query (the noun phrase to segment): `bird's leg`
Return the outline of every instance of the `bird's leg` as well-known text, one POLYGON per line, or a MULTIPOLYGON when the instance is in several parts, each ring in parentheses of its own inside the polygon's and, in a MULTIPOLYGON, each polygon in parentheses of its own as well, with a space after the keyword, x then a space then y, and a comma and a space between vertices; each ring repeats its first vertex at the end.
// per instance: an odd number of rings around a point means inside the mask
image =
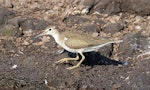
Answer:
POLYGON ((75 58, 64 58, 60 60, 55 62, 56 63, 65 63, 63 62, 68 63, 69 60, 78 60, 79 58, 79 57, 77 53, 75 58))
POLYGON ((85 55, 84 57, 83 53, 80 53, 81 57, 82 57, 80 61, 77 65, 67 68, 69 70, 71 70, 80 66, 80 65, 85 59, 85 55))

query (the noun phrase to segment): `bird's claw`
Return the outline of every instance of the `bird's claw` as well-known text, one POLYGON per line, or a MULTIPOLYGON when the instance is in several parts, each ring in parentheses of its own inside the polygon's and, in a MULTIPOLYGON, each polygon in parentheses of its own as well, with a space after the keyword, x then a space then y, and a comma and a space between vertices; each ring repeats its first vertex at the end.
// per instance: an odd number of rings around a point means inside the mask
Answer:
POLYGON ((76 65, 71 67, 66 68, 66 69, 71 70, 79 67, 80 66, 76 65))
POLYGON ((68 63, 68 60, 64 58, 64 59, 59 60, 55 62, 56 64, 61 63, 65 63, 63 62, 68 63))

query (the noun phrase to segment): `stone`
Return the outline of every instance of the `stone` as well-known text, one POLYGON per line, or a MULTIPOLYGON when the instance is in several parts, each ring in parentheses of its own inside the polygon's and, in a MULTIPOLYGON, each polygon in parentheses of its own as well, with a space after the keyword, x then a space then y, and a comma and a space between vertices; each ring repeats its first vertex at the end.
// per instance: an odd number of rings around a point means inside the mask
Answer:
POLYGON ((4 24, 9 18, 13 17, 13 12, 4 8, 0 8, 0 25, 4 24))
POLYGON ((96 25, 94 24, 87 24, 84 26, 83 27, 84 30, 89 32, 90 31, 94 32, 99 30, 98 29, 96 25))
POLYGON ((73 26, 71 25, 77 24, 81 24, 86 22, 89 21, 88 19, 80 16, 75 16, 77 15, 73 16, 70 16, 63 21, 66 22, 70 25, 73 26))
POLYGON ((105 29, 103 30, 105 33, 109 33, 113 34, 119 32, 125 28, 119 23, 112 23, 110 24, 103 28, 105 29))
POLYGON ((122 9, 120 10, 124 12, 127 11, 128 12, 137 14, 142 15, 146 15, 150 14, 150 0, 122 0, 120 8, 122 9))
POLYGON ((20 27, 24 30, 31 30, 29 29, 34 30, 41 30, 45 28, 48 24, 46 21, 40 20, 33 18, 28 18, 23 22, 21 23, 20 27))
POLYGON ((147 39, 140 34, 142 33, 137 33, 133 32, 133 33, 126 34, 123 38, 123 41, 120 45, 118 51, 122 53, 119 55, 126 57, 126 56, 130 57, 139 53, 143 50, 144 51, 148 49, 148 47, 149 43, 147 39))
POLYGON ((150 9, 149 4, 150 6, 150 1, 148 0, 120 0, 122 1, 118 0, 85 0, 82 4, 91 9, 89 10, 92 12, 96 12, 96 11, 100 13, 104 13, 110 15, 117 14, 121 12, 127 12, 136 14, 136 13, 140 15, 149 15, 150 13, 150 9))
POLYGON ((103 47, 101 47, 98 51, 101 55, 109 57, 112 55, 113 50, 113 46, 114 45, 110 44, 108 45, 107 45, 103 47))

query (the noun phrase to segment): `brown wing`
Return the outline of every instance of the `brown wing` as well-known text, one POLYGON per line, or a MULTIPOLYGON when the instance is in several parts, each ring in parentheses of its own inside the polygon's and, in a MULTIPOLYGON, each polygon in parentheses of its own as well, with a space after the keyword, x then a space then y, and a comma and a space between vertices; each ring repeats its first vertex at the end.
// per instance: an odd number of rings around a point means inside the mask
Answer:
POLYGON ((75 38, 71 38, 67 40, 66 39, 65 44, 71 48, 76 49, 78 49, 86 47, 92 46, 92 44, 87 42, 86 41, 75 38))
POLYGON ((67 33, 69 32, 64 33, 67 34, 67 35, 64 36, 68 39, 65 41, 65 44, 71 48, 76 49, 88 47, 95 46, 102 44, 103 44, 109 41, 110 40, 107 40, 95 38, 91 36, 86 34, 78 33, 73 32, 68 34, 67 33))

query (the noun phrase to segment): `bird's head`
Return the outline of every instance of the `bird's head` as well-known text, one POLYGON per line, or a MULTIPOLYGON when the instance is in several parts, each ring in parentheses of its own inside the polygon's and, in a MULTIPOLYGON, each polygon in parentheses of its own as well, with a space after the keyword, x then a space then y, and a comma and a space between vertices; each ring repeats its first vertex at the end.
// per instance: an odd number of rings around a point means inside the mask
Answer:
POLYGON ((55 26, 48 26, 48 28, 47 26, 45 30, 43 30, 43 32, 35 37, 36 38, 41 37, 39 36, 49 35, 53 35, 51 36, 58 34, 59 33, 57 27, 55 26))

